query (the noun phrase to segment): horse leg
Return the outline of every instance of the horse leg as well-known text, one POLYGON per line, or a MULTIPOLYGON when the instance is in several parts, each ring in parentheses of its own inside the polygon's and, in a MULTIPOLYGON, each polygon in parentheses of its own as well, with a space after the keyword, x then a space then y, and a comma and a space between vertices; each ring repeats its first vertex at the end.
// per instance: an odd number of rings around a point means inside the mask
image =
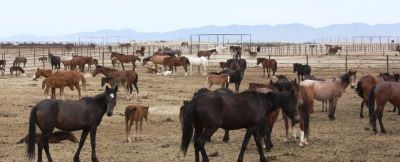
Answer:
POLYGON ((263 75, 265 78, 265 67, 263 67, 263 75))
POLYGON ((226 144, 229 140, 229 130, 224 130, 225 132, 223 138, 223 142, 226 142, 226 144))
POLYGON ((77 151, 74 156, 74 162, 80 162, 79 156, 82 148, 86 139, 87 136, 89 132, 89 130, 85 129, 84 131, 83 129, 81 136, 78 149, 77 150, 77 151))
POLYGON ((121 66, 123 71, 126 71, 124 70, 124 66, 123 62, 120 62, 121 66))
POLYGON ((376 114, 378 118, 379 123, 381 128, 381 132, 384 134, 388 133, 387 132, 384 127, 383 124, 382 120, 383 114, 383 106, 377 106, 376 110, 376 114))
MULTIPOLYGON (((194 134, 193 141, 198 141, 202 133, 204 128, 200 125, 196 124, 198 125, 195 125, 195 129, 194 134)), ((199 157, 200 147, 201 146, 197 145, 197 143, 194 143, 195 155, 195 161, 198 162, 199 162, 199 157)))
POLYGON ((75 86, 77 88, 78 94, 78 99, 82 98, 81 97, 81 90, 78 82, 75 86))
POLYGON ((42 161, 42 157, 43 143, 45 142, 42 142, 42 139, 37 143, 38 147, 38 157, 37 162, 42 162, 43 160, 42 161))
POLYGON ((285 131, 285 135, 286 135, 284 139, 284 142, 289 142, 289 130, 288 132, 289 127, 288 120, 287 116, 283 113, 282 112, 282 116, 284 120, 285 131))
POLYGON ((97 162, 99 161, 96 156, 96 136, 97 126, 95 126, 91 129, 90 130, 90 137, 91 143, 92 153, 92 157, 91 155, 92 162, 97 162))
POLYGON ((330 105, 329 111, 329 115, 328 115, 331 120, 335 120, 335 112, 338 99, 339 98, 334 98, 329 101, 331 106, 330 105))
POLYGON ((260 131, 254 131, 253 135, 257 148, 259 153, 260 159, 261 162, 265 162, 267 161, 263 151, 262 144, 261 145, 260 131))
POLYGON ((50 154, 49 149, 49 142, 48 142, 50 137, 52 133, 52 131, 46 131, 46 133, 43 133, 41 139, 41 141, 39 142, 41 142, 46 154, 48 161, 51 162, 53 161, 50 154))
POLYGON ((204 146, 206 142, 206 140, 211 138, 211 136, 215 133, 218 128, 205 128, 205 129, 199 139, 196 141, 195 142, 200 150, 202 156, 203 162, 208 162, 209 160, 209 159, 204 146))
POLYGON ((254 130, 254 128, 247 128, 246 133, 243 140, 240 153, 238 158, 237 162, 243 162, 243 159, 244 153, 249 142, 250 138, 253 134, 254 130))
POLYGON ((142 137, 142 132, 143 118, 140 122, 139 131, 140 131, 139 136, 139 140, 141 141, 142 140, 141 135, 142 137))
POLYGON ((364 102, 365 104, 364 100, 362 100, 360 106, 360 118, 363 118, 364 117, 363 114, 364 102))

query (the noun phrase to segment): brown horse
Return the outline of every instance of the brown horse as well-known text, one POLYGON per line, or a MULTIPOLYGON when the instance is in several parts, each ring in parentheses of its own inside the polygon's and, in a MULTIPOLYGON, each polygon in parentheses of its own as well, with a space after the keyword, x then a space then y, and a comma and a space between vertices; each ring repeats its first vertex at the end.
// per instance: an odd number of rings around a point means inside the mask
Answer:
POLYGON ((134 71, 136 66, 135 63, 137 61, 139 61, 140 63, 141 59, 137 56, 133 55, 126 55, 119 53, 115 52, 111 52, 111 54, 110 59, 114 58, 114 57, 118 59, 118 60, 121 64, 121 65, 124 72, 124 63, 132 63, 133 68, 131 69, 134 71))
POLYGON ((223 88, 227 86, 228 83, 229 85, 230 80, 230 76, 227 74, 225 74, 217 75, 212 74, 207 76, 207 82, 206 82, 208 85, 209 90, 211 88, 213 84, 219 85, 223 88))
POLYGON ((336 46, 331 46, 330 48, 329 46, 328 53, 328 54, 332 55, 337 53, 339 51, 337 50, 342 50, 342 47, 336 46))
POLYGON ((62 62, 64 66, 64 70, 68 70, 68 69, 72 70, 72 61, 70 60, 63 60, 60 62, 62 62))
POLYGON ((267 69, 268 77, 270 77, 270 73, 272 69, 272 75, 275 75, 275 73, 277 70, 277 61, 274 59, 258 58, 257 59, 257 65, 259 65, 261 63, 263 67, 263 74, 265 78, 265 69, 267 69))
POLYGON ((24 57, 15 57, 14 61, 13 62, 13 66, 18 66, 19 67, 21 62, 22 63, 24 64, 23 68, 24 66, 24 69, 27 62, 27 59, 24 57))
POLYGON ((0 71, 2 75, 3 77, 4 75, 5 69, 1 67, 0 66, 0 71))
MULTIPOLYGON (((147 64, 147 62, 152 61, 155 66, 155 68, 158 72, 158 65, 164 65, 164 59, 170 56, 164 55, 153 55, 151 56, 150 56, 146 58, 143 59, 143 66, 147 64)), ((166 68, 165 66, 164 68, 166 68)))
POLYGON ((210 50, 202 51, 198 51, 198 52, 197 56, 200 57, 202 56, 207 57, 208 61, 210 57, 213 53, 219 54, 218 53, 216 49, 212 49, 210 50))
POLYGON ((349 70, 348 72, 342 75, 337 78, 331 80, 323 81, 306 80, 300 83, 300 85, 304 86, 308 86, 312 88, 314 94, 314 98, 319 101, 329 101, 329 115, 328 115, 331 120, 335 120, 335 112, 338 100, 342 95, 345 89, 351 84, 354 86, 356 78, 356 71, 349 70))
POLYGON ((183 56, 179 57, 170 57, 164 58, 164 63, 163 63, 165 67, 169 67, 172 72, 172 73, 176 73, 176 67, 181 66, 184 68, 185 72, 185 76, 187 76, 187 68, 190 64, 190 63, 189 59, 183 56))
POLYGON ((219 62, 220 68, 223 70, 229 68, 229 64, 226 62, 219 62))
POLYGON ((51 95, 51 99, 56 99, 55 89, 58 88, 60 89, 60 99, 64 100, 65 99, 64 92, 64 87, 67 86, 69 87, 72 92, 73 90, 73 85, 74 85, 73 81, 68 80, 63 78, 63 77, 53 75, 53 76, 50 77, 43 80, 42 83, 42 89, 44 89, 44 95, 49 97, 50 99, 50 96, 48 96, 48 92, 51 87, 52 94, 51 95))
POLYGON ((114 79, 119 79, 124 83, 126 83, 127 87, 126 86, 127 92, 126 98, 131 98, 132 91, 133 89, 132 84, 136 89, 136 90, 139 95, 139 90, 137 85, 138 81, 138 76, 136 72, 134 71, 117 71, 114 69, 109 68, 98 65, 94 71, 92 72, 92 76, 94 77, 98 74, 100 73, 107 77, 116 78, 114 79))
POLYGON ((43 56, 44 57, 40 57, 38 58, 40 62, 44 63, 49 62, 47 60, 49 59, 47 57, 43 56))
POLYGON ((137 139, 141 140, 141 139, 143 120, 147 121, 149 106, 134 105, 130 105, 125 108, 125 118, 126 130, 126 134, 127 142, 130 143, 131 143, 130 135, 130 131, 134 121, 136 124, 136 131, 135 142, 137 139), (138 132, 139 133, 139 137, 138 134, 138 132), (139 128, 139 132, 138 131, 139 128))
POLYGON ((140 50, 136 50, 135 52, 138 56, 139 55, 143 57, 144 56, 145 48, 146 47, 142 46, 141 45, 140 50))
POLYGON ((43 77, 47 78, 52 76, 55 75, 63 78, 69 80, 72 85, 78 90, 78 97, 81 98, 81 89, 79 83, 82 82, 82 86, 86 91, 86 80, 82 74, 78 72, 74 71, 58 71, 54 73, 53 74, 52 70, 45 70, 37 68, 37 69, 32 78, 32 80, 35 80, 43 76, 43 77))
POLYGON ((14 71, 15 73, 16 78, 17 77, 19 72, 21 75, 21 76, 25 77, 26 75, 25 70, 22 68, 18 66, 14 66, 10 67, 10 75, 13 75, 14 71))
POLYGON ((257 52, 253 51, 252 51, 249 49, 245 49, 244 51, 249 53, 250 58, 256 58, 257 56, 257 52))
POLYGON ((382 82, 371 88, 369 95, 368 100, 370 123, 372 127, 374 132, 377 133, 376 118, 378 118, 382 133, 385 134, 386 132, 382 122, 383 110, 386 103, 388 102, 392 104, 396 107, 400 107, 400 83, 390 82, 382 82), (376 109, 375 107, 376 104, 376 109))
POLYGON ((189 43, 187 41, 183 41, 181 44, 182 47, 188 47, 189 43))
MULTIPOLYGON (((57 131, 52 133, 48 140, 49 143, 58 143, 64 140, 66 140, 70 141, 74 143, 78 143, 78 141, 76 137, 70 132, 61 131, 57 131)), ((29 137, 28 135, 26 136, 17 142, 17 144, 26 143, 28 143, 28 137, 29 137)), ((39 143, 42 135, 41 133, 36 133, 35 138, 35 143, 39 143)))

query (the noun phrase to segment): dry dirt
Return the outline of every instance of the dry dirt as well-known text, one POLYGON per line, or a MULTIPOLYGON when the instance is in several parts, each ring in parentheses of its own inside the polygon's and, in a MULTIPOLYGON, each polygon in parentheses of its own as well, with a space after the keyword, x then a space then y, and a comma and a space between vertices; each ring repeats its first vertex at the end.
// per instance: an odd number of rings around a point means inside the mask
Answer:
MULTIPOLYGON (((138 67, 140 94, 135 94, 132 100, 125 99, 124 90, 119 93, 118 102, 113 117, 104 117, 97 133, 97 154, 100 161, 194 161, 193 144, 190 147, 186 158, 179 151, 181 133, 178 115, 182 100, 189 99, 197 89, 204 86, 205 78, 197 74, 190 77, 183 77, 182 68, 178 68, 178 76, 158 76, 147 73, 145 68, 138 67), (149 121, 144 123, 144 129, 143 140, 126 143, 123 112, 125 107, 130 104, 150 105, 149 121)), ((265 154, 271 161, 399 161, 400 155, 400 127, 398 127, 399 116, 391 112, 392 106, 387 106, 383 117, 388 133, 384 135, 373 135, 368 123, 368 118, 360 119, 359 114, 359 107, 360 99, 355 93, 353 89, 348 88, 339 101, 335 121, 330 121, 325 113, 321 113, 321 106, 320 102, 315 102, 315 112, 311 116, 311 133, 308 146, 301 148, 297 143, 287 143, 283 142, 284 135, 283 122, 280 118, 276 123, 272 137, 275 145, 274 150, 265 154)), ((43 98, 43 92, 40 88, 41 81, 32 81, 27 77, 12 77, 8 75, 0 78, 0 161, 25 161, 26 144, 14 144, 21 138, 27 134, 30 106, 34 105, 43 98)), ((231 162, 237 159, 245 130, 231 131, 231 140, 228 144, 222 142, 223 131, 219 130, 213 137, 212 142, 205 145, 209 155, 218 152, 217 157, 210 157, 211 161, 231 162)), ((58 144, 50 144, 50 151, 55 161, 71 161, 79 144, 64 141, 58 144)), ((246 75, 240 89, 245 90, 250 82, 266 83, 270 80, 261 76, 262 68, 251 67, 246 70, 246 75)), ((87 96, 92 96, 103 91, 100 85, 100 76, 94 78, 88 75, 87 96)), ((253 140, 252 139, 245 154, 245 161, 258 161, 258 154, 253 140)), ((313 72, 317 76, 334 76, 344 70, 341 69, 330 69, 328 74, 322 68, 313 72)), ((81 161, 90 161, 90 140, 87 140, 81 154, 81 161)), ((287 74, 290 79, 294 76, 290 68, 278 69, 278 74, 287 74)), ((77 93, 66 90, 67 99, 77 99, 77 93)), ((373 73, 379 72, 373 69, 363 69, 373 73)), ((77 130, 74 134, 79 137, 81 132, 77 130)), ((216 67, 209 67, 215 71, 220 69, 216 67)), ((32 76, 32 69, 27 76, 32 76)))

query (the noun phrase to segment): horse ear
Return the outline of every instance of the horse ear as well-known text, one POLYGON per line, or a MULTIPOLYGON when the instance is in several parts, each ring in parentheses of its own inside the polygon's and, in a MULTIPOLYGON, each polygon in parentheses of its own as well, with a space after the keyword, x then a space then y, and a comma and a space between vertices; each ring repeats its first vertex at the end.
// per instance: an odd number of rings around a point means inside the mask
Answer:
POLYGON ((106 93, 109 93, 110 89, 107 85, 106 88, 106 93))

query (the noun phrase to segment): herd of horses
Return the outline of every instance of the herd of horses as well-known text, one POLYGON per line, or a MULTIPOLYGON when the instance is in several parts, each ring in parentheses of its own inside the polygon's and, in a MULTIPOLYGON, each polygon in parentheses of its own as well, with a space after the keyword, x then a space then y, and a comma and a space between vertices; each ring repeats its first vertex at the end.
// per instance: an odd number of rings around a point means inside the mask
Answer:
MULTIPOLYGON (((351 70, 333 78, 322 80, 312 75, 310 66, 297 63, 293 64, 293 73, 297 73, 297 79, 290 80, 284 75, 276 75, 278 64, 276 59, 257 58, 257 65, 262 64, 264 78, 266 69, 268 77, 274 76, 277 80, 267 83, 249 83, 248 90, 239 92, 240 83, 245 79, 247 60, 240 57, 242 49, 233 45, 229 50, 234 54, 233 58, 220 63, 221 71, 217 72, 207 72, 209 57, 213 54, 218 54, 218 50, 214 49, 198 52, 197 57, 183 56, 179 50, 161 49, 149 57, 145 57, 140 53, 128 55, 111 51, 110 59, 113 63, 113 68, 97 65, 94 58, 81 56, 74 56, 68 60, 62 59, 49 53, 46 59, 52 65, 52 69, 43 69, 37 68, 31 80, 43 77, 42 86, 46 97, 51 89, 51 99, 45 99, 34 105, 30 113, 28 135, 18 143, 27 142, 27 154, 29 159, 35 159, 35 142, 38 147, 38 161, 42 161, 42 155, 43 149, 48 159, 52 161, 49 149, 49 143, 55 143, 62 140, 79 141, 69 132, 78 130, 82 130, 79 146, 74 156, 74 161, 79 161, 80 152, 89 133, 92 150, 91 161, 98 161, 96 154, 96 131, 104 115, 112 116, 113 110, 117 103, 117 93, 119 88, 123 87, 126 91, 126 98, 131 98, 133 86, 139 94, 138 84, 139 78, 135 70, 135 61, 141 61, 143 66, 150 62, 154 63, 156 73, 160 72, 158 65, 164 66, 164 72, 171 71, 171 74, 176 74, 176 68, 182 66, 185 71, 185 77, 189 66, 192 76, 192 66, 197 65, 203 68, 208 88, 201 88, 194 93, 190 100, 185 100, 180 110, 179 116, 182 132, 180 150, 186 155, 189 145, 193 141, 195 161, 200 161, 200 155, 203 161, 209 161, 205 145, 219 128, 226 130, 222 141, 229 142, 229 131, 240 129, 246 129, 242 145, 237 161, 243 161, 244 154, 251 137, 253 137, 260 157, 260 161, 267 161, 264 150, 270 151, 274 147, 271 139, 273 128, 281 111, 285 124, 286 140, 290 139, 289 128, 292 128, 292 140, 296 140, 295 125, 300 124, 300 138, 299 145, 303 147, 307 145, 310 133, 310 121, 311 115, 314 111, 314 100, 323 102, 322 110, 326 106, 329 119, 334 120, 338 102, 347 87, 355 88, 358 95, 362 98, 361 104, 360 117, 363 117, 363 110, 364 104, 368 106, 370 121, 373 131, 377 133, 376 119, 378 119, 382 133, 386 133, 382 120, 383 107, 388 102, 394 105, 394 110, 400 114, 400 95, 396 95, 400 92, 399 74, 382 73, 376 76, 372 75, 366 75, 356 79, 357 71, 351 70), (86 64, 93 78, 99 74, 103 75, 101 82, 102 88, 106 83, 105 91, 93 97, 81 97, 81 85, 86 92, 86 80, 83 74, 86 64), (59 99, 64 99, 64 87, 78 90, 78 100, 69 101, 63 100, 56 100, 56 88, 60 89, 59 99), (124 63, 132 63, 132 69, 124 69, 124 63), (235 84, 234 92, 229 89, 230 82, 235 84), (215 90, 210 90, 213 84, 222 86, 215 90), (36 133, 36 126, 40 128, 42 134, 36 133), (67 68, 60 70, 61 62, 67 68), (95 65, 95 69, 90 71, 90 65, 95 65), (122 70, 118 70, 117 63, 121 66, 122 70), (52 132, 56 128, 62 132, 52 132)), ((128 105, 125 109, 126 141, 131 142, 131 127, 136 121, 136 133, 135 140, 141 140, 142 124, 147 120, 149 112, 149 106, 135 105, 128 105)))

